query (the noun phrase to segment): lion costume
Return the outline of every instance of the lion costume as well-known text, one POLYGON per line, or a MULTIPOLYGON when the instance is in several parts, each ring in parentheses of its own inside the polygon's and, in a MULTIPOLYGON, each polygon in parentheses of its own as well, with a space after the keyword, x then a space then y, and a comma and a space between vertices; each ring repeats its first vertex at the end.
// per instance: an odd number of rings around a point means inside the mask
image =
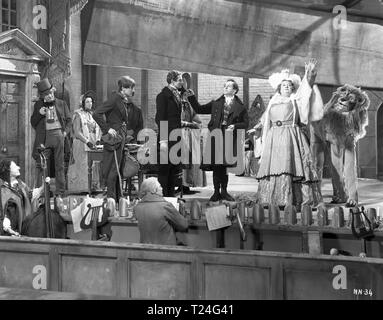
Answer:
POLYGON ((325 106, 323 119, 317 122, 312 124, 313 131, 311 129, 312 152, 314 156, 318 173, 321 180, 323 171, 325 145, 327 140, 330 144, 331 152, 332 174, 333 196, 332 203, 341 203, 346 202, 348 206, 354 206, 358 203, 357 184, 357 171, 355 145, 358 140, 364 137, 366 132, 365 129, 368 124, 368 109, 370 102, 368 95, 360 89, 351 85, 346 84, 338 88, 330 100, 325 106))

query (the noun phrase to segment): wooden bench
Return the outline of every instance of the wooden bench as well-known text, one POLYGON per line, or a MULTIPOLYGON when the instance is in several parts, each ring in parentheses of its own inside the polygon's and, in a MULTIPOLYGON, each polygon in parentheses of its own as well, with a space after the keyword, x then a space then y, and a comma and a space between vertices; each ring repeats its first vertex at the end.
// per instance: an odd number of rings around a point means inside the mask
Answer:
POLYGON ((28 293, 28 291, 4 291, 2 297, 11 298, 23 297, 28 298, 61 298, 89 298, 94 296, 123 297, 137 299, 227 300, 288 299, 375 299, 379 300, 383 298, 383 259, 339 256, 284 253, 248 250, 231 250, 223 249, 205 250, 187 247, 136 244, 130 243, 120 244, 111 242, 83 241, 48 239, 0 237, 0 287, 11 288, 22 288, 33 291, 33 284, 46 277, 47 290, 66 292, 68 296, 40 291, 28 293), (334 279, 339 278, 339 268, 343 270, 343 288, 334 288, 334 279), (365 295, 359 293, 359 289, 368 289, 371 294, 365 295), (41 270, 47 270, 40 273, 36 271, 36 265, 41 270))

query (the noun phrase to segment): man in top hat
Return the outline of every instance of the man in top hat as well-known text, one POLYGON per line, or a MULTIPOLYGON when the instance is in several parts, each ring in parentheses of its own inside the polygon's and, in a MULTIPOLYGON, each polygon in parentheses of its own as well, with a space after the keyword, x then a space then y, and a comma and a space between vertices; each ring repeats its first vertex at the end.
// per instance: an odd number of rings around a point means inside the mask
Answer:
POLYGON ((35 103, 33 113, 31 117, 31 126, 35 129, 36 135, 32 155, 37 163, 38 174, 37 179, 37 185, 41 185, 41 169, 40 158, 37 149, 42 143, 46 148, 46 157, 51 160, 53 153, 55 173, 56 194, 63 194, 65 190, 64 159, 64 140, 66 136, 70 131, 72 123, 70 112, 66 103, 62 100, 56 98, 54 94, 55 88, 50 84, 49 80, 46 78, 37 83, 38 90, 40 99, 35 103))

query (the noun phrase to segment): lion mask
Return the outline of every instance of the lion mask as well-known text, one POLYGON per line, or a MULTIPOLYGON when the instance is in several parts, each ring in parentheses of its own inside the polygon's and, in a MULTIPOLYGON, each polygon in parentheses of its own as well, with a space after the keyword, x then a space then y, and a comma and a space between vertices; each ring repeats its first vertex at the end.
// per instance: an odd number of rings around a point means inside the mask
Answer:
POLYGON ((368 124, 368 115, 367 111, 370 104, 370 100, 367 94, 359 88, 346 84, 335 91, 330 101, 326 104, 324 112, 324 119, 326 133, 330 136, 330 139, 334 139, 340 143, 346 143, 346 140, 351 141, 354 143, 365 135, 365 129, 368 124))

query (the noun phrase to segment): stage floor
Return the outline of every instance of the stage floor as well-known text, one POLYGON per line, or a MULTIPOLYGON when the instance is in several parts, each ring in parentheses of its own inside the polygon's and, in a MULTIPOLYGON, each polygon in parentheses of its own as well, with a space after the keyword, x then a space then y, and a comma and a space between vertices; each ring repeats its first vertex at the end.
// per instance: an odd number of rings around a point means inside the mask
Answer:
MULTIPOLYGON (((372 179, 358 179, 359 204, 368 207, 372 207, 379 208, 380 215, 383 215, 383 181, 372 179)), ((245 196, 254 197, 258 187, 257 179, 250 177, 240 177, 230 174, 229 177, 229 182, 228 191, 235 197, 243 197, 245 196)), ((192 188, 192 191, 198 191, 197 193, 190 195, 184 195, 184 198, 194 198, 209 199, 213 192, 212 172, 206 172, 207 176, 207 187, 201 188, 192 188)), ((324 179, 322 186, 322 191, 325 203, 329 205, 332 195, 332 185, 330 179, 324 179)))
MULTIPOLYGON (((378 215, 383 217, 383 181, 375 179, 368 179, 360 178, 358 181, 359 205, 367 207, 376 207, 378 215)), ((251 177, 237 176, 233 174, 229 174, 229 179, 228 192, 237 200, 254 200, 258 187, 257 179, 251 177)), ((205 202, 210 198, 214 190, 212 179, 212 171, 206 172, 207 183, 207 187, 190 188, 196 193, 190 194, 186 194, 182 197, 186 199, 197 199, 205 202)), ((335 206, 330 204, 332 196, 332 185, 330 179, 324 179, 322 183, 322 192, 325 204, 331 207, 335 206)), ((51 190, 55 190, 55 179, 51 179, 51 190)), ((98 197, 102 197, 102 193, 95 196, 98 197)), ((67 195, 71 195, 70 191, 67 195)), ((178 193, 176 196, 180 196, 178 193)))

